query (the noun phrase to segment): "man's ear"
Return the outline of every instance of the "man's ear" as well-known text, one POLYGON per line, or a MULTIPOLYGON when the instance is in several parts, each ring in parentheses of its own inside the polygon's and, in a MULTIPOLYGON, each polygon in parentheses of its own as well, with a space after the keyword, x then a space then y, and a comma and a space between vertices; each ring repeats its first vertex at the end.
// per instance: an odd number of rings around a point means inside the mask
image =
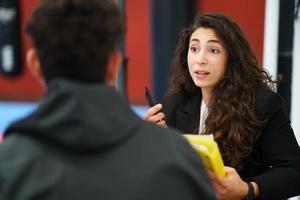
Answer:
POLYGON ((31 48, 27 51, 26 58, 26 62, 29 69, 29 70, 33 76, 33 77, 37 79, 40 84, 44 87, 45 85, 42 75, 41 76, 40 63, 39 58, 37 52, 35 48, 31 48))
POLYGON ((121 63, 122 57, 121 53, 118 51, 114 51, 109 55, 107 65, 106 83, 107 84, 114 87, 115 85, 116 80, 118 75, 119 68, 121 63))

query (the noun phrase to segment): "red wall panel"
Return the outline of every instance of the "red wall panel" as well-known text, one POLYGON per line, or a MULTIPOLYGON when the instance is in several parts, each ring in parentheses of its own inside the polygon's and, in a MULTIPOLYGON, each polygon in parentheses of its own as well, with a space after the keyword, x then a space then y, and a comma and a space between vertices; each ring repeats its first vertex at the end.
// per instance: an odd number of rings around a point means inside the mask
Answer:
POLYGON ((26 67, 25 60, 25 51, 29 48, 30 44, 29 38, 25 36, 23 32, 24 26, 28 18, 34 7, 40 0, 20 0, 20 16, 21 36, 22 58, 23 67, 23 71, 21 75, 11 78, 5 77, 0 74, 0 100, 36 100, 40 98, 43 92, 43 90, 37 81, 33 78, 29 72, 26 67))
MULTIPOLYGON (((151 61, 150 37, 150 0, 127 0, 126 3, 127 23, 126 46, 126 55, 129 59, 128 68, 127 86, 128 90, 129 101, 136 104, 145 103, 144 96, 144 87, 148 86, 152 87, 150 79, 151 75, 150 65, 151 61)), ((23 100, 36 101, 42 96, 43 90, 37 81, 31 76, 30 72, 26 69, 25 58, 26 50, 31 46, 28 36, 27 38, 23 32, 24 26, 34 7, 38 4, 39 0, 20 0, 21 24, 21 34, 23 65, 23 71, 21 75, 13 78, 8 78, 0 75, 0 100, 23 100)))
POLYGON ((127 57, 129 58, 128 67, 128 75, 127 79, 128 83, 128 95, 130 103, 138 104, 145 103, 144 94, 145 85, 146 86, 152 87, 151 78, 151 51, 150 44, 151 40, 150 15, 150 0, 127 0, 126 3, 127 23, 126 50, 127 57))
POLYGON ((216 1, 208 0, 199 0, 199 13, 212 12, 219 12, 224 14, 230 17, 239 24, 244 33, 249 41, 252 47, 255 52, 257 57, 260 64, 262 63, 263 51, 264 22, 265 8, 265 0, 220 0, 216 1))
MULTIPOLYGON (((144 86, 148 86, 152 87, 151 74, 151 45, 150 0, 126 0, 127 23, 126 48, 126 55, 129 59, 128 66, 128 80, 127 84, 129 101, 136 104, 145 103, 144 96, 144 86)), ((216 1, 206 0, 199 0, 199 12, 221 12, 235 20, 241 27, 251 44, 257 56, 260 63, 262 62, 263 42, 264 16, 265 0, 220 0, 216 1)), ((36 100, 41 97, 43 90, 37 81, 34 79, 26 68, 25 61, 25 53, 31 44, 29 40, 22 31, 21 37, 23 61, 23 74, 14 78, 7 78, 0 75, 0 100, 36 100)), ((22 30, 32 10, 39 0, 20 0, 21 24, 22 30)))

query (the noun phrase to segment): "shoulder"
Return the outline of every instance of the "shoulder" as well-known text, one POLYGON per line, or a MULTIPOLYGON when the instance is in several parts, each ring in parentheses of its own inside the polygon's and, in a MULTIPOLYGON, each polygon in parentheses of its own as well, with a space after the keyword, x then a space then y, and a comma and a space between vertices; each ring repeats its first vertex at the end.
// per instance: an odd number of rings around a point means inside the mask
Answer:
MULTIPOLYGON (((167 96, 163 98, 161 102, 163 106, 163 112, 168 115, 169 115, 176 111, 176 110, 180 110, 189 102, 193 99, 198 98, 197 94, 192 94, 184 92, 179 92, 167 96)), ((200 95, 200 92, 199 93, 200 95)))
POLYGON ((282 98, 279 94, 275 92, 270 89, 261 88, 257 88, 255 94, 256 100, 263 102, 269 102, 273 100, 280 101, 282 101, 282 98))
POLYGON ((5 192, 1 195, 5 195, 11 192, 14 188, 14 184, 18 181, 18 189, 15 188, 15 191, 19 191, 23 188, 25 180, 24 179, 20 180, 20 177, 25 175, 26 176, 32 171, 33 165, 32 166, 33 161, 38 160, 38 158, 42 158, 41 151, 33 141, 28 137, 21 136, 16 134, 9 136, 5 138, 3 142, 0 146, 0 179, 5 180, 4 184, 7 192, 5 192))
POLYGON ((278 93, 274 92, 270 89, 264 89, 260 88, 256 90, 255 95, 255 108, 256 112, 259 116, 266 117, 271 115, 278 110, 281 109, 285 110, 285 104, 283 99, 278 93))
POLYGON ((27 158, 37 156, 39 155, 41 151, 40 151, 38 146, 36 142, 29 137, 18 134, 12 134, 5 138, 3 142, 0 146, 0 157, 1 161, 0 163, 2 163, 3 159, 10 159, 14 160, 20 158, 24 158, 20 160, 27 158), (23 153, 25 155, 22 155, 22 151, 23 153), (8 153, 9 151, 9 155, 7 155, 8 153))
POLYGON ((172 105, 176 105, 184 103, 188 98, 189 95, 185 93, 181 92, 177 92, 179 93, 175 93, 164 97, 161 102, 164 105, 168 105, 168 106, 172 105))
MULTIPOLYGON (((176 93, 164 97, 161 102, 162 106, 163 106, 162 109, 163 112, 166 116, 167 123, 170 123, 170 122, 175 120, 173 119, 176 112, 176 110, 180 110, 181 107, 185 104, 187 97, 184 93, 176 93)), ((172 125, 174 122, 171 123, 172 125)))
POLYGON ((160 150, 164 152, 169 156, 167 157, 174 159, 174 160, 179 159, 186 159, 191 161, 192 160, 201 165, 200 159, 199 158, 197 154, 192 148, 191 146, 178 130, 171 128, 162 128, 152 123, 148 122, 142 122, 143 124, 138 132, 143 134, 138 134, 140 138, 140 141, 145 141, 149 144, 155 144, 155 146, 156 150, 160 150))
MULTIPOLYGON (((24 169, 32 169, 25 172, 29 174, 31 170, 38 168, 39 165, 44 162, 50 163, 50 165, 54 164, 52 155, 51 157, 50 154, 45 145, 44 145, 37 140, 25 135, 17 134, 12 134, 5 138, 2 144, 0 144, 0 176, 3 177, 3 176, 10 177, 10 175, 14 175, 16 177, 22 173, 24 173, 24 169), (10 167, 14 165, 16 167, 10 167)), ((55 166, 58 167, 58 165, 55 166)))
POLYGON ((0 146, 0 179, 5 180, 3 183, 6 189, 4 193, 0 193, 0 199, 13 192, 16 196, 23 195, 24 198, 29 199, 31 198, 25 195, 31 195, 34 190, 43 190, 46 188, 57 188, 62 177, 62 172, 63 168, 62 164, 55 159, 50 154, 45 147, 41 143, 34 139, 25 135, 13 134, 8 136, 0 146), (24 193, 21 191, 26 191, 31 193, 24 193), (51 171, 51 173, 44 173, 48 171, 51 171), (18 188, 14 187, 17 183, 18 188))
POLYGON ((176 196, 176 199, 182 199, 187 196, 194 200, 191 196, 195 195, 198 199, 200 193, 204 199, 211 199, 214 195, 202 161, 187 141, 181 134, 181 133, 171 128, 161 128, 154 124, 145 121, 142 127, 136 135, 138 138, 139 144, 144 144, 144 148, 140 150, 147 159, 155 160, 155 167, 154 169, 147 165, 147 171, 155 170, 156 175, 151 178, 155 182, 163 183, 169 185, 164 189, 171 188, 181 188, 181 192, 175 191, 171 192, 172 195, 176 196))
POLYGON ((155 143, 156 147, 163 148, 167 150, 177 151, 179 147, 173 148, 178 145, 182 147, 187 149, 189 151, 191 148, 187 141, 186 140, 178 130, 171 128, 163 128, 156 125, 150 122, 144 121, 142 121, 139 129, 139 133, 144 133, 142 134, 138 134, 142 137, 141 140, 146 141, 150 143, 155 143))
POLYGON ((31 168, 25 173, 31 173, 30 171, 38 167, 40 164, 45 162, 50 163, 54 163, 52 154, 48 150, 46 145, 40 142, 36 139, 33 139, 32 137, 21 134, 11 134, 6 137, 3 142, 0 146, 0 176, 8 176, 12 174, 15 176, 20 173, 21 174, 24 169, 31 168), (16 165, 14 164, 19 163, 13 168, 10 166, 16 165))

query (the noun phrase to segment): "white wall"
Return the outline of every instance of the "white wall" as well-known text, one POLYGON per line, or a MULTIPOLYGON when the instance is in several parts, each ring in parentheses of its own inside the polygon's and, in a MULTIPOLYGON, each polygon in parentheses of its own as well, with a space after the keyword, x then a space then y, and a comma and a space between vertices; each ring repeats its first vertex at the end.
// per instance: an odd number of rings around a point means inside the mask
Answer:
POLYGON ((293 49, 294 47, 293 54, 293 65, 292 84, 292 92, 291 113, 291 123, 298 141, 298 144, 300 144, 300 13, 298 13, 298 18, 295 22, 294 31, 294 44, 293 49))
MULTIPOLYGON (((270 74, 275 79, 277 75, 277 68, 278 46, 279 20, 279 10, 280 0, 266 0, 265 13, 265 19, 264 40, 263 63, 263 67, 267 69, 270 74)), ((295 23, 293 59, 292 89, 291 115, 291 124, 294 130, 298 143, 300 145, 300 15, 295 23)), ((299 200, 300 197, 293 197, 295 198, 290 198, 290 200, 299 200)))
POLYGON ((263 66, 270 74, 274 78, 276 78, 277 74, 277 65, 278 49, 279 19, 279 7, 280 3, 279 0, 266 0, 265 13, 264 37, 263 61, 263 66))
MULTIPOLYGON (((279 17, 279 10, 280 0, 266 0, 265 13, 265 22, 264 39, 263 68, 264 66, 275 79, 277 75, 277 65, 278 49, 279 17)), ((293 128, 299 144, 300 144, 300 16, 298 16, 298 20, 295 21, 294 34, 294 41, 293 60, 292 83, 291 116, 291 123, 293 128)))
MULTIPOLYGON (((294 130, 295 135, 299 145, 300 143, 300 16, 298 12, 298 18, 294 25, 294 34, 293 57, 292 80, 292 84, 291 115, 291 124, 294 130)), ((291 200, 299 200, 300 198, 300 197, 295 197, 290 199, 291 200)))

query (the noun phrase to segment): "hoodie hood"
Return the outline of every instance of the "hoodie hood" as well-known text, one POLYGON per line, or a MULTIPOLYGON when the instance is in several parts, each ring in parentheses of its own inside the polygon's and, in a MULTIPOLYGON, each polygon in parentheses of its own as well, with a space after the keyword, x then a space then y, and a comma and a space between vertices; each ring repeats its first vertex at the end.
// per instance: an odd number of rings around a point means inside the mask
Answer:
POLYGON ((4 133, 6 137, 12 134, 24 134, 49 141, 58 145, 74 151, 91 151, 108 146, 116 144, 129 137, 130 134, 134 133, 133 129, 137 128, 138 125, 141 120, 132 110, 126 101, 118 94, 114 88, 105 85, 77 82, 65 80, 55 80, 50 83, 46 94, 44 98, 40 103, 37 109, 29 116, 12 124, 4 133))

